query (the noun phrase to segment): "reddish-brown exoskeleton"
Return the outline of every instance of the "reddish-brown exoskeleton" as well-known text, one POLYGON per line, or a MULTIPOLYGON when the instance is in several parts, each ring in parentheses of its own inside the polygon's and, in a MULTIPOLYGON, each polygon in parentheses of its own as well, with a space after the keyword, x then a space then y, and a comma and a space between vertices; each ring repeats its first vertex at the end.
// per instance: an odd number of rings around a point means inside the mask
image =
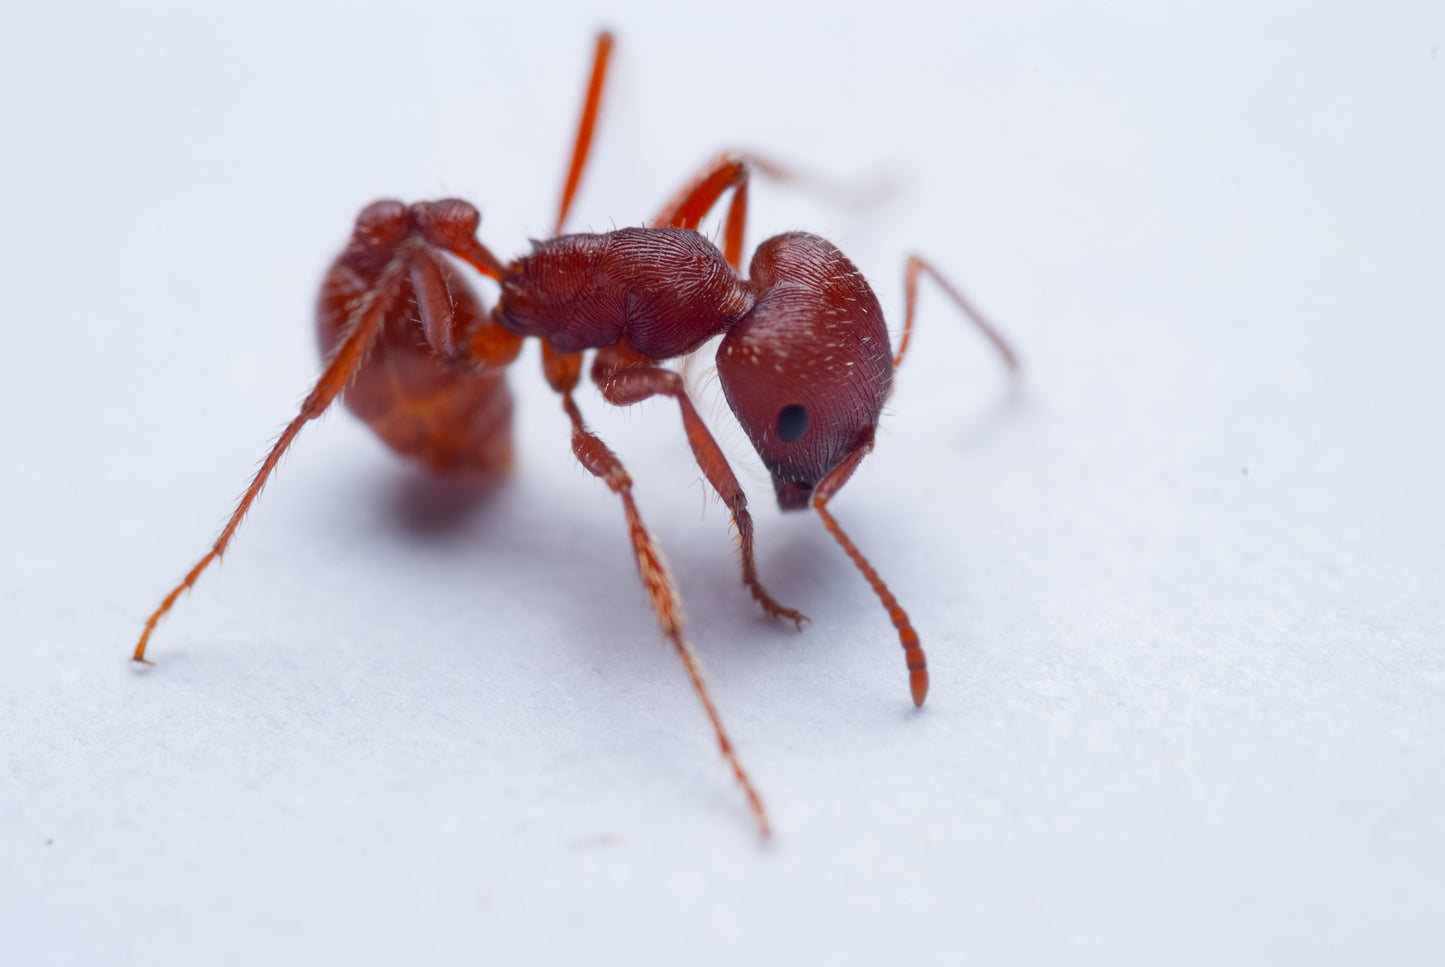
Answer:
MULTIPOLYGON (((782 509, 813 508, 879 596, 901 637, 915 705, 923 704, 929 685, 924 652, 903 609, 826 508, 868 452, 911 331, 919 275, 931 275, 996 346, 1011 370, 1018 364, 1006 343, 961 295, 918 256, 907 259, 904 333, 897 356, 892 355, 882 309, 862 274, 831 242, 807 233, 771 237, 755 251, 746 277, 740 274, 749 177, 754 170, 781 177, 781 170, 732 153, 712 163, 668 205, 650 227, 551 237, 517 260, 503 263, 476 238, 480 214, 467 201, 375 202, 360 212, 349 244, 326 274, 317 306, 318 336, 326 363, 317 384, 268 454, 217 541, 148 619, 133 658, 145 663, 147 642, 159 619, 225 549, 244 515, 305 422, 320 416, 338 396, 392 448, 436 471, 496 476, 511 467, 511 397, 505 374, 528 336, 541 340, 544 374, 571 419, 573 452, 622 502, 640 575, 664 634, 677 651, 763 835, 770 830, 763 804, 735 754, 703 681, 699 661, 684 637, 679 595, 661 552, 637 512, 628 472, 614 453, 588 429, 574 400, 586 350, 596 350, 590 373, 607 402, 626 406, 660 394, 676 400, 696 462, 730 511, 739 539, 743 583, 767 613, 801 625, 805 616, 778 603, 759 582, 755 564, 753 526, 744 492, 689 398, 681 375, 658 364, 690 353, 721 334, 716 365, 725 396, 770 474, 782 509), (446 253, 500 283, 498 303, 488 312, 446 253), (732 191, 720 250, 695 228, 726 192, 732 191)), ((606 32, 598 38, 589 86, 556 225, 560 234, 585 165, 612 44, 606 32)))

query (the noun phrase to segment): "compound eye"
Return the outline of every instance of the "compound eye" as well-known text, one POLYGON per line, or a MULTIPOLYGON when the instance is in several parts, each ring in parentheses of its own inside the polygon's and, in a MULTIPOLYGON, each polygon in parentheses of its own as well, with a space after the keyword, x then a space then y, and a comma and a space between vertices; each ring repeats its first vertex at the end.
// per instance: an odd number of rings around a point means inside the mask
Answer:
POLYGON ((805 406, 798 404, 790 404, 782 409, 779 413, 776 424, 776 435, 782 442, 794 442, 803 436, 807 429, 809 421, 809 412, 805 406))

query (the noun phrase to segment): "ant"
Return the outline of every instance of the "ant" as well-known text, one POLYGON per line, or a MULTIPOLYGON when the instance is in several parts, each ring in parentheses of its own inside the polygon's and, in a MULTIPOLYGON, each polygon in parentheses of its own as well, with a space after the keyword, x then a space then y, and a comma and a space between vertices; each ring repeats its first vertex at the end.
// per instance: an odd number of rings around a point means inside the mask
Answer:
POLYGON ((899 351, 893 356, 881 305, 860 272, 832 242, 796 231, 769 238, 754 253, 747 277, 740 272, 750 175, 789 178, 783 169, 740 154, 724 154, 705 167, 648 226, 599 233, 561 234, 587 160, 614 38, 605 31, 597 37, 590 79, 552 239, 533 241, 531 253, 504 263, 478 240, 479 211, 461 199, 422 202, 376 201, 359 212, 350 242, 325 275, 317 306, 317 328, 325 362, 317 383, 270 450, 214 545, 148 618, 132 659, 147 665, 146 646, 159 620, 227 548, 239 524, 303 426, 326 411, 338 396, 394 450, 440 472, 496 478, 512 465, 511 396, 505 373, 528 336, 541 340, 543 373, 571 421, 574 456, 621 499, 641 579, 665 638, 675 647, 763 837, 770 835, 767 812, 733 749, 702 677, 700 661, 683 634, 680 598, 668 565, 635 506, 631 477, 617 456, 588 428, 574 399, 586 350, 596 350, 590 374, 607 402, 624 407, 658 395, 676 401, 695 460, 728 509, 738 538, 743 584, 766 612, 801 627, 807 617, 777 602, 760 584, 755 563, 753 524, 744 492, 689 397, 682 376, 658 363, 687 355, 721 334, 716 364, 725 397, 772 477, 783 510, 813 509, 880 598, 900 636, 914 704, 921 707, 928 691, 927 665, 918 634, 881 578, 836 522, 826 506, 866 456, 911 334, 919 277, 929 275, 993 343, 1012 372, 1019 364, 1008 344, 959 291, 918 255, 905 263, 905 322, 899 351), (444 252, 500 284, 499 300, 488 312, 444 252), (696 229, 730 190, 721 249, 696 229))

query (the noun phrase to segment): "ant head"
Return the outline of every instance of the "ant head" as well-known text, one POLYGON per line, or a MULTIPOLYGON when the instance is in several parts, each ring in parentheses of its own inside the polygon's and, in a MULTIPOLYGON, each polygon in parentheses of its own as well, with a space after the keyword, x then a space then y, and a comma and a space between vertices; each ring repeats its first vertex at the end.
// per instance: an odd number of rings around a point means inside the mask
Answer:
POLYGON ((772 476, 779 504, 784 509, 805 509, 816 485, 859 447, 868 446, 891 387, 892 363, 886 326, 878 300, 855 266, 832 244, 814 235, 795 233, 770 238, 757 251, 751 263, 749 284, 759 296, 753 307, 723 338, 717 357, 719 377, 727 400, 772 476))

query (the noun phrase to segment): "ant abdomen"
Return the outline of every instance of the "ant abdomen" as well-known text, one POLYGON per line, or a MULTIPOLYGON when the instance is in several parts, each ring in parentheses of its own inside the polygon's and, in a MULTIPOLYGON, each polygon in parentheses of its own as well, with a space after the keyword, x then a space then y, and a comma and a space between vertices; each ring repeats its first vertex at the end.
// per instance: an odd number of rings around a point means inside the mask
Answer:
POLYGON ((808 233, 790 233, 769 238, 757 250, 750 265, 750 284, 758 298, 753 307, 723 338, 717 356, 718 375, 727 400, 772 477, 780 505, 785 509, 805 508, 815 486, 873 433, 890 390, 893 370, 888 333, 880 303, 858 269, 833 243, 808 233))
POLYGON ((467 334, 485 326, 489 318, 470 285, 448 261, 420 242, 411 209, 398 202, 376 202, 362 212, 350 243, 327 272, 317 303, 317 337, 323 358, 329 358, 346 337, 348 324, 357 318, 389 269, 395 273, 395 296, 387 306, 374 342, 343 393, 343 404, 395 451, 437 471, 476 477, 493 477, 512 468, 512 400, 504 368, 468 369, 444 359, 430 340, 417 295, 417 283, 438 287, 447 295, 446 319, 434 320, 434 327, 467 334))

